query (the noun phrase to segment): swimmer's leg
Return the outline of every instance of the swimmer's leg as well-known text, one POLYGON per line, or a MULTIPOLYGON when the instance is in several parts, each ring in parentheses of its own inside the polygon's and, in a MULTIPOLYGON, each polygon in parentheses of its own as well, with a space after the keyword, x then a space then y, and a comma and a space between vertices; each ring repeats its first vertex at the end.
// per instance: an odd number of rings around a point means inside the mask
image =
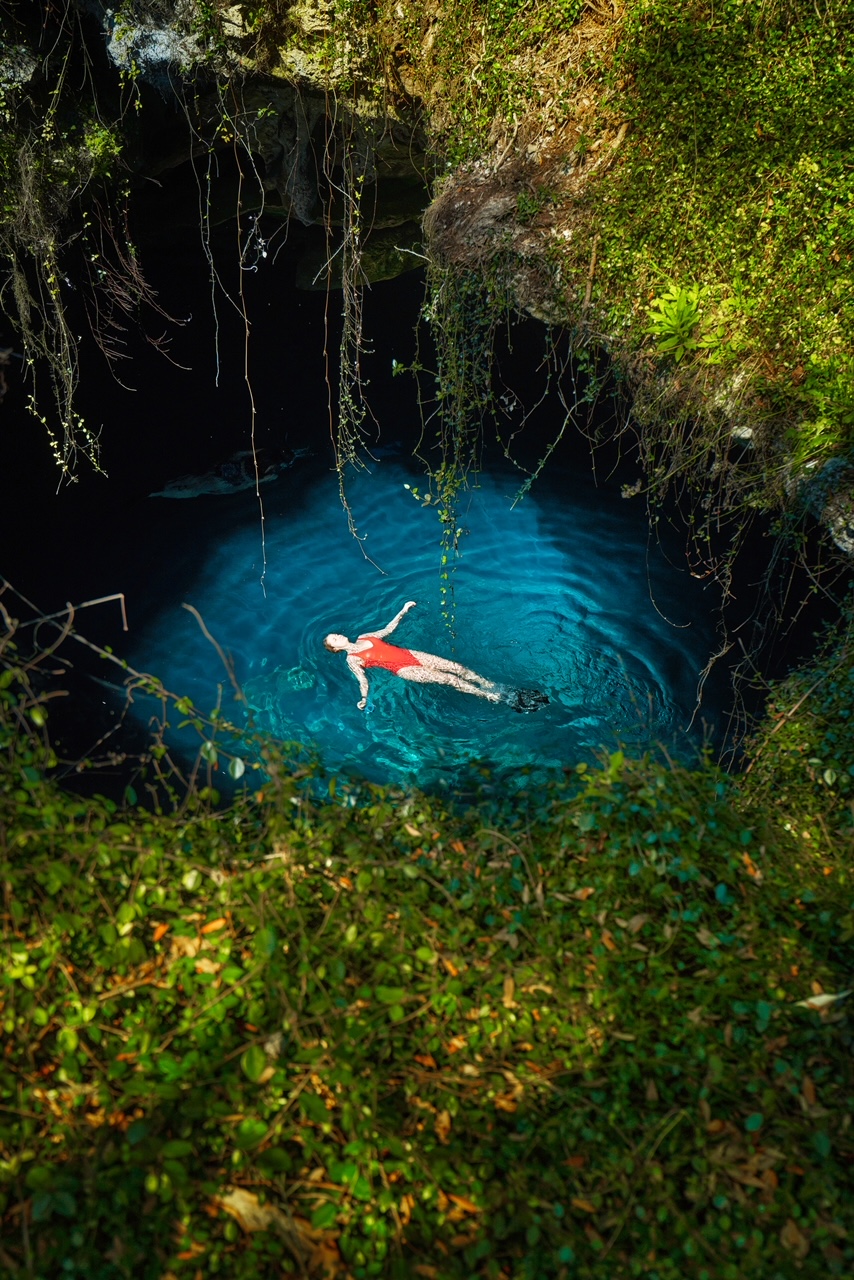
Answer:
POLYGON ((413 654, 419 661, 424 668, 433 672, 445 672, 457 676, 469 684, 478 684, 487 689, 499 689, 498 685, 459 663, 432 654, 411 650, 413 654))
POLYGON ((452 671, 420 665, 401 668, 397 673, 403 679, 416 683, 434 683, 452 687, 461 692, 484 698, 493 702, 503 701, 502 696, 497 686, 486 687, 463 678, 452 671))

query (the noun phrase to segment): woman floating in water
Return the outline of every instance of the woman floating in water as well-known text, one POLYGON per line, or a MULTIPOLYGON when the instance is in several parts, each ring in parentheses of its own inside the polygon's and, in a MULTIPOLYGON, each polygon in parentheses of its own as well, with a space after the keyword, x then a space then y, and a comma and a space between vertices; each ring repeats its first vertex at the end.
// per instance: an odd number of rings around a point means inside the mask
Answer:
POLYGON ((327 634, 323 644, 330 652, 347 652, 347 666, 358 681, 361 694, 358 709, 365 709, 369 690, 366 669, 382 668, 408 681, 448 685, 461 691, 495 702, 503 702, 520 712, 537 710, 548 703, 548 697, 539 691, 530 689, 513 689, 490 681, 458 663, 427 653, 387 644, 384 638, 393 632, 406 614, 417 602, 409 601, 384 629, 360 635, 354 643, 338 633, 327 634))

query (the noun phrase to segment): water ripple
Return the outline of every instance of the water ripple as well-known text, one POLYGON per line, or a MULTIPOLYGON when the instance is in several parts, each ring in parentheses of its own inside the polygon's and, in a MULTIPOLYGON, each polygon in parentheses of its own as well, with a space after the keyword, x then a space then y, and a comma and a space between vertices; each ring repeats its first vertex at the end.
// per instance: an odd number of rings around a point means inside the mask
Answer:
MULTIPOLYGON (((423 786, 457 782, 473 762, 485 761, 500 774, 563 768, 621 742, 640 750, 656 740, 683 751, 699 673, 708 656, 712 627, 704 620, 687 627, 669 625, 650 601, 651 585, 661 612, 685 622, 689 581, 661 561, 647 568, 646 523, 634 508, 571 478, 513 507, 514 479, 484 475, 464 499, 459 522, 467 531, 455 577, 456 641, 440 618, 437 513, 415 501, 406 486, 422 479, 399 460, 387 459, 352 477, 347 490, 371 563, 348 535, 338 501, 336 477, 310 461, 267 487, 267 596, 260 591, 257 510, 249 498, 199 499, 196 508, 211 545, 204 568, 186 592, 220 642, 229 649, 257 724, 282 738, 313 742, 330 768, 380 781, 415 782, 423 786), (530 716, 441 687, 409 684, 381 671, 372 673, 367 714, 357 710, 358 689, 341 656, 327 653, 321 642, 330 630, 355 635, 386 623, 408 598, 419 602, 394 635, 394 643, 447 655, 504 684, 542 688, 552 701, 530 716)), ((219 672, 215 655, 183 610, 155 617, 138 641, 131 660, 159 673, 169 686, 212 704, 219 672)))

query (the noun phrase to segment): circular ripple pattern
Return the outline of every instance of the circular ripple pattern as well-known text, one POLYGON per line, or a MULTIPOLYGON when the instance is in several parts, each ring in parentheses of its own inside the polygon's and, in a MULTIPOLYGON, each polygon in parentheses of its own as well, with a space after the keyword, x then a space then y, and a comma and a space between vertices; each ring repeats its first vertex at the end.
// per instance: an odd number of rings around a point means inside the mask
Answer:
MULTIPOLYGON (((420 483, 415 468, 388 458, 351 477, 347 490, 366 553, 347 533, 334 476, 311 459, 265 488, 267 551, 266 598, 259 585, 260 538, 254 496, 195 500, 196 525, 207 544, 204 568, 181 587, 230 654, 256 724, 282 739, 314 744, 328 769, 383 782, 460 786, 474 766, 508 778, 522 770, 553 771, 622 744, 638 751, 658 741, 683 754, 694 749, 685 733, 695 706, 698 675, 708 659, 713 629, 708 619, 689 621, 704 606, 690 577, 647 551, 647 525, 642 509, 570 476, 552 477, 548 491, 535 491, 514 507, 515 478, 483 475, 464 497, 460 517, 463 554, 454 574, 455 639, 441 617, 437 513, 415 500, 407 486, 420 483), (451 657, 492 680, 547 692, 550 704, 529 715, 442 687, 407 683, 383 671, 371 671, 367 712, 357 710, 358 688, 341 654, 330 654, 321 643, 328 632, 356 635, 385 625, 408 598, 419 605, 402 622, 390 642, 451 657)), ((159 674, 167 686, 210 706, 223 675, 215 653, 186 611, 171 607, 142 635, 131 661, 159 674)))

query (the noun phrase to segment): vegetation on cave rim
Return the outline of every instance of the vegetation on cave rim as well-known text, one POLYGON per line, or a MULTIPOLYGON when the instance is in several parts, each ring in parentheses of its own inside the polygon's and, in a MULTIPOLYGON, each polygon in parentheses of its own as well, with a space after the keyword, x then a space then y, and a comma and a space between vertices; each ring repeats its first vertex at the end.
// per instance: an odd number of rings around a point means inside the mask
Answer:
POLYGON ((249 733, 243 741, 220 707, 209 716, 136 675, 131 684, 161 693, 163 718, 196 726, 200 746, 189 789, 160 736, 122 805, 61 791, 52 780, 60 762, 47 734, 56 687, 57 647, 39 653, 7 611, 0 663, 0 857, 4 890, 0 1147, 0 1258, 9 1276, 151 1277, 398 1276, 735 1278, 848 1273, 854 1260, 854 1218, 847 1189, 854 1152, 850 980, 854 934, 854 743, 848 730, 854 685, 851 620, 828 641, 812 669, 782 688, 743 779, 614 755, 514 804, 453 810, 444 800, 334 782, 249 733), (257 780, 224 809, 210 787, 229 757, 231 777, 257 780))

